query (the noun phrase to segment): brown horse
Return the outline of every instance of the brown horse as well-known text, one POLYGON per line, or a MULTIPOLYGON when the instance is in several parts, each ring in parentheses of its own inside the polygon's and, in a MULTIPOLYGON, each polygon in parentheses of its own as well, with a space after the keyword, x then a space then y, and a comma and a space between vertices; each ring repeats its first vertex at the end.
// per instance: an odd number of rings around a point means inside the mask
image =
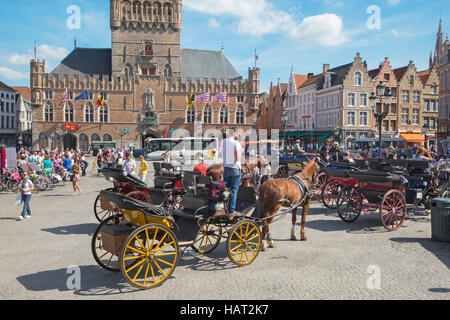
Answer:
MULTIPOLYGON (((242 166, 242 175, 241 186, 249 187, 251 181, 254 186, 259 184, 260 174, 263 167, 262 163, 259 159, 256 164, 250 164, 244 163, 242 166)), ((212 177, 213 181, 224 181, 223 173, 224 173, 224 164, 216 164, 209 167, 207 171, 207 175, 212 177)))
MULTIPOLYGON (((304 229, 307 215, 311 202, 311 197, 306 194, 313 184, 318 174, 318 167, 317 160, 311 160, 306 164, 301 172, 295 174, 293 177, 302 181, 306 190, 302 190, 296 182, 292 179, 279 179, 266 181, 259 189, 259 199, 261 203, 261 216, 268 219, 264 220, 262 232, 263 245, 262 250, 267 251, 266 240, 268 243, 269 247, 275 247, 275 243, 271 238, 269 231, 269 226, 281 207, 289 208, 298 203, 306 196, 305 200, 299 205, 303 208, 302 215, 302 219, 300 236, 302 241, 307 240, 304 229)), ((297 208, 292 210, 292 217, 291 240, 297 240, 295 233, 295 226, 297 218, 297 208)))

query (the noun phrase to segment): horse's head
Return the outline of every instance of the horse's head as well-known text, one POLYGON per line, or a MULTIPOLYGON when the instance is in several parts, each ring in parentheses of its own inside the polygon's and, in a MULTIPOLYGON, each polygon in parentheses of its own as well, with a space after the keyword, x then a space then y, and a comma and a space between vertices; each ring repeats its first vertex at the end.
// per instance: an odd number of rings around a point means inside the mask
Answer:
POLYGON ((315 181, 318 175, 320 169, 320 165, 318 163, 318 158, 311 159, 307 156, 308 161, 305 166, 304 166, 302 171, 304 175, 308 178, 308 182, 312 185, 315 181))

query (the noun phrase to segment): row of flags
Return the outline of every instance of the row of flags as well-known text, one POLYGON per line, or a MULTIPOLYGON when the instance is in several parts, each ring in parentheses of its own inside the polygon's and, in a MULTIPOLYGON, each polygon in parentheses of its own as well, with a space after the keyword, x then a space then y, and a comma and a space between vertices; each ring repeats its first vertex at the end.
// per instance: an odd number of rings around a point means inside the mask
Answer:
MULTIPOLYGON (((188 108, 192 108, 193 106, 194 101, 198 103, 212 102, 211 101, 211 97, 209 93, 199 94, 195 99, 195 93, 190 93, 189 97, 187 102, 188 108)), ((220 93, 214 96, 213 97, 212 101, 215 102, 227 102, 228 100, 228 95, 225 91, 225 93, 220 93)))
MULTIPOLYGON (((89 95, 88 91, 85 91, 82 93, 74 99, 75 101, 82 100, 89 100, 89 95)), ((97 106, 101 107, 104 103, 104 99, 103 94, 100 94, 98 97, 97 102, 97 106)), ((63 97, 59 105, 61 106, 62 105, 68 100, 68 93, 67 89, 66 89, 63 97)))

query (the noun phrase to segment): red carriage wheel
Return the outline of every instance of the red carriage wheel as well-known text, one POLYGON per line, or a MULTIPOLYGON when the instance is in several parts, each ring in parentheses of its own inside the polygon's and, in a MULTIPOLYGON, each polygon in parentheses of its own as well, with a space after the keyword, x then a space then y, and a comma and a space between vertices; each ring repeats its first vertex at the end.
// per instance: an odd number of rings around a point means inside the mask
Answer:
POLYGON ((150 204, 151 204, 151 200, 149 196, 144 192, 140 191, 136 191, 134 192, 128 193, 126 196, 137 200, 143 202, 150 204))
POLYGON ((389 231, 394 231, 398 229, 403 223, 405 219, 407 211, 406 201, 403 193, 398 190, 390 190, 385 194, 381 203, 380 212, 380 217, 383 224, 385 228, 389 231))
POLYGON ((339 206, 337 201, 338 197, 341 187, 335 183, 331 180, 326 183, 322 190, 322 201, 325 206, 330 209, 335 209, 339 206))
POLYGON ((317 177, 317 181, 315 185, 313 186, 314 190, 314 200, 319 201, 321 200, 321 196, 322 190, 325 185, 328 181, 329 177, 328 174, 324 173, 322 173, 317 177))
POLYGON ((345 186, 339 193, 337 201, 338 205, 337 210, 338 208, 338 214, 342 220, 348 223, 354 222, 360 215, 363 209, 365 197, 360 191, 355 188, 350 186, 345 186))

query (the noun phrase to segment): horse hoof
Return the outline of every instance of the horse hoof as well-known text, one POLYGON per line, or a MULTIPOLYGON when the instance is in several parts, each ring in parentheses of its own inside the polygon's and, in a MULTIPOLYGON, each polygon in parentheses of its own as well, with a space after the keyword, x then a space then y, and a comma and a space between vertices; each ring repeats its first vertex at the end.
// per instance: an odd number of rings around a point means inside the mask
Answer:
POLYGON ((275 242, 273 240, 269 242, 269 247, 271 248, 275 248, 276 246, 275 242))
POLYGON ((263 246, 261 247, 261 251, 266 252, 268 250, 267 247, 263 246))
POLYGON ((308 238, 306 237, 302 238, 301 237, 301 241, 308 241, 308 238))
POLYGON ((297 241, 298 240, 296 236, 291 236, 291 240, 293 241, 297 241))

